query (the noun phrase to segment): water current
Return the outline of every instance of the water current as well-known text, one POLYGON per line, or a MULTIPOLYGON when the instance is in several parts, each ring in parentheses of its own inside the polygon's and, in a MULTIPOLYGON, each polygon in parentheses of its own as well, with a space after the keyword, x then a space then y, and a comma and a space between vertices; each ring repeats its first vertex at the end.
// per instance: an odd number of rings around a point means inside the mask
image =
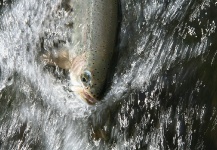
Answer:
POLYGON ((116 61, 111 67, 113 71, 104 98, 94 106, 90 106, 84 103, 67 89, 69 80, 65 71, 60 69, 45 65, 39 58, 43 51, 56 51, 59 47, 70 44, 73 31, 73 20, 75 16, 73 9, 73 0, 21 0, 11 1, 1 0, 0 5, 0 129, 0 149, 4 150, 15 149, 78 150, 104 150, 108 149, 115 150, 130 150, 185 149, 217 149, 217 109, 217 72, 216 45, 217 1, 211 0, 120 0, 118 38, 116 48, 116 61))

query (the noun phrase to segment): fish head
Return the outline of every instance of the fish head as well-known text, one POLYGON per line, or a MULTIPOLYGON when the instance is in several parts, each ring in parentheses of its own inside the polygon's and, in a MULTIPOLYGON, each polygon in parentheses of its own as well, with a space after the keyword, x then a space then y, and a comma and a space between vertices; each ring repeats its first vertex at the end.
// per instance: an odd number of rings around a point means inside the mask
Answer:
POLYGON ((72 92, 73 91, 80 97, 88 104, 93 105, 97 102, 99 101, 101 92, 101 87, 97 84, 96 79, 95 81, 93 75, 89 70, 85 70, 81 72, 79 76, 75 76, 78 77, 74 80, 73 79, 73 77, 71 77, 71 81, 74 83, 74 84, 71 88, 72 92), (77 81, 75 82, 73 82, 73 81, 77 81))
POLYGON ((80 81, 82 85, 82 89, 83 89, 80 93, 81 97, 89 104, 95 104, 101 97, 102 92, 104 88, 104 81, 103 77, 98 77, 100 76, 96 75, 96 72, 91 70, 92 69, 85 69, 81 72, 80 77, 80 81))
POLYGON ((75 57, 71 62, 70 77, 72 85, 71 90, 73 91, 87 103, 92 105, 99 101, 102 97, 102 94, 105 88, 105 83, 107 71, 107 69, 105 66, 107 62, 108 61, 101 61, 99 56, 93 55, 93 53, 90 57, 90 53, 84 53, 80 55, 75 57), (91 57, 91 56, 93 56, 95 57, 91 57))
POLYGON ((81 92, 82 97, 88 102, 88 100, 90 104, 90 100, 96 102, 101 99, 105 90, 106 85, 106 81, 109 74, 110 62, 112 57, 113 51, 114 50, 106 49, 95 49, 97 50, 93 50, 89 51, 88 55, 86 55, 86 62, 81 71, 79 75, 80 77, 80 83, 81 83, 84 90, 83 91, 83 95, 81 92), (89 97, 89 101, 88 99, 89 97))

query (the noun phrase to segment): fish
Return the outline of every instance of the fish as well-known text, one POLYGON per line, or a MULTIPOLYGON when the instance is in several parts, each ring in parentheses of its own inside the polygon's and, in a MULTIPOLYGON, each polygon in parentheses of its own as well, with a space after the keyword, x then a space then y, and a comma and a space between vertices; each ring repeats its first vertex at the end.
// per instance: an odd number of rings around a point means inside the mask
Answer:
POLYGON ((92 105, 99 101, 102 97, 108 75, 109 69, 115 48, 117 31, 118 21, 118 0, 74 0, 73 6, 74 16, 73 25, 72 40, 70 48, 63 48, 55 52, 55 54, 49 53, 43 55, 43 60, 48 64, 52 64, 64 69, 69 70, 69 75, 72 86, 69 88, 82 98, 88 104, 92 105))

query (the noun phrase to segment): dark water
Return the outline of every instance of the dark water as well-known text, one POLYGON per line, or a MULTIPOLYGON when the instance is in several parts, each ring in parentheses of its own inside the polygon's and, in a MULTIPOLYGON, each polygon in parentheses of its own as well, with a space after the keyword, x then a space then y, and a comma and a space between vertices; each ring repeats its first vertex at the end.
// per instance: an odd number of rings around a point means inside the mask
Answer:
POLYGON ((70 1, 54 0, 50 1, 20 0, 1 7, 0 45, 0 149, 83 149, 97 149, 101 150, 108 149, 118 150, 129 149, 217 149, 217 112, 216 107, 217 103, 217 77, 216 42, 217 2, 205 0, 178 0, 174 1, 166 0, 162 1, 134 0, 121 0, 120 15, 120 25, 117 48, 117 63, 113 66, 115 70, 104 99, 95 106, 88 106, 84 104, 72 93, 66 90, 68 80, 61 70, 44 67, 43 63, 38 60, 41 51, 58 49, 59 46, 70 43, 71 38, 73 14, 70 1))

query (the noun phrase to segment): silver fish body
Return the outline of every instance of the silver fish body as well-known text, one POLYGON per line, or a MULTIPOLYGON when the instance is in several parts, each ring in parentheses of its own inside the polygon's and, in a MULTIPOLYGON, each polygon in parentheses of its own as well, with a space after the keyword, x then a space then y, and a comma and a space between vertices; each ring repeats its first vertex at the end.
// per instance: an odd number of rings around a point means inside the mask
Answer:
MULTIPOLYGON (((84 56, 84 60, 85 62, 81 69, 79 73, 81 82, 82 82, 82 86, 86 90, 81 94, 83 98, 87 97, 95 99, 99 99, 101 95, 104 88, 107 75, 110 63, 113 53, 115 45, 117 29, 117 25, 118 5, 117 0, 83 0, 78 3, 82 6, 87 9, 81 9, 82 7, 77 7, 79 13, 81 13, 76 16, 81 16, 81 18, 76 18, 74 23, 75 27, 75 31, 74 46, 73 51, 78 53, 74 55, 83 54, 84 56), (88 94, 88 96, 85 95, 88 94)), ((75 15, 76 13, 76 7, 75 9, 75 15)))
POLYGON ((70 77, 73 84, 71 88, 74 92, 78 94, 89 104, 93 104, 99 100, 102 94, 105 84, 111 61, 115 46, 117 29, 118 15, 118 0, 73 0, 72 3, 75 16, 73 22, 72 45, 67 52, 69 53, 67 55, 65 50, 60 50, 59 53, 60 58, 53 59, 51 54, 48 59, 48 63, 53 64, 59 65, 59 67, 70 70, 70 77), (56 59, 59 62, 55 62, 56 59), (63 63, 60 63, 62 59, 63 63))

